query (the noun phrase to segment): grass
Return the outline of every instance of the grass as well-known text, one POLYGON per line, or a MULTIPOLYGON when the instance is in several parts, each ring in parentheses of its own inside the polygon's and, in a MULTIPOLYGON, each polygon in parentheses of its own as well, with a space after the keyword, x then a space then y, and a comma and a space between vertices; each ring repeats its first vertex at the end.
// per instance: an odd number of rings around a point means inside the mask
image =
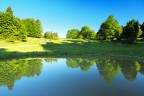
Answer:
POLYGON ((80 56, 84 56, 91 57, 95 56, 104 57, 109 57, 126 58, 139 59, 143 60, 144 58, 144 42, 140 42, 134 45, 126 45, 115 42, 96 41, 82 40, 66 40, 68 39, 52 40, 42 39, 34 38, 30 38, 29 37, 28 42, 21 42, 9 43, 4 41, 0 41, 0 57, 1 59, 14 58, 19 58, 24 57, 22 58, 33 57, 37 57, 56 56, 61 57, 70 56, 74 56, 72 57, 80 56))

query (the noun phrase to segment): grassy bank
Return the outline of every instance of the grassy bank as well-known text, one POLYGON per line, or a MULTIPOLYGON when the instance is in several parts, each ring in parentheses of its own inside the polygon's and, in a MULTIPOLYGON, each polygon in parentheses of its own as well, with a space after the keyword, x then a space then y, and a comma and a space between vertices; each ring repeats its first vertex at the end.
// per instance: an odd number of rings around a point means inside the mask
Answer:
POLYGON ((134 45, 126 45, 118 43, 112 42, 96 41, 78 40, 68 40, 64 39, 56 40, 49 40, 43 39, 29 38, 28 42, 20 42, 10 43, 3 41, 1 41, 0 48, 0 57, 1 59, 10 58, 19 58, 24 57, 22 58, 31 57, 40 57, 53 56, 57 57, 74 56, 72 57, 81 56, 86 56, 88 57, 93 56, 104 57, 108 57, 127 58, 139 59, 143 60, 144 58, 144 43, 142 42, 140 42, 134 45))

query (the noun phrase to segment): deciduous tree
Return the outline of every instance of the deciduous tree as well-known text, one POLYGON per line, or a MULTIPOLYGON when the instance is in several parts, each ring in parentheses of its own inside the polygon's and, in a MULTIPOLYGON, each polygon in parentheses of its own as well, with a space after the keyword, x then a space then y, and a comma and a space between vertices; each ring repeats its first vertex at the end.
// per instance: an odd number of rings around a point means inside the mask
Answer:
POLYGON ((120 25, 119 27, 118 21, 114 19, 114 16, 110 15, 106 21, 102 23, 100 28, 97 34, 98 37, 96 38, 105 40, 110 41, 115 39, 119 39, 122 32, 122 29, 120 25))

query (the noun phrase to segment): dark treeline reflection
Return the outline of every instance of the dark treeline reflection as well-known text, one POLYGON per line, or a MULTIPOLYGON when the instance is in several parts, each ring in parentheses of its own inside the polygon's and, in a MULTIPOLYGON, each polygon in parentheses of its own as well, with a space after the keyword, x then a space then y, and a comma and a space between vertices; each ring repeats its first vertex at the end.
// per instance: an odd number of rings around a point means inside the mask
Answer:
POLYGON ((74 58, 67 58, 67 59, 66 63, 68 67, 72 68, 76 68, 80 67, 82 71, 87 71, 89 70, 91 66, 96 65, 96 67, 97 67, 100 74, 107 83, 111 84, 115 77, 118 73, 122 72, 123 76, 124 74, 125 79, 126 79, 130 81, 135 80, 138 73, 141 73, 139 74, 144 75, 144 62, 133 61, 127 60, 121 60, 105 59, 90 59, 74 58))
POLYGON ((77 58, 75 59, 76 58, 72 59, 68 58, 66 62, 67 66, 72 68, 76 68, 80 67, 82 71, 86 72, 87 71, 91 68, 90 67, 94 65, 95 64, 95 60, 90 59, 92 60, 88 59, 77 58))
POLYGON ((45 58, 45 60, 44 58, 45 62, 50 63, 57 62, 58 60, 58 58, 45 58))
POLYGON ((30 77, 39 76, 41 74, 42 66, 43 66, 42 61, 41 59, 23 59, 19 60, 14 60, 2 62, 0 62, 0 86, 7 86, 9 90, 12 90, 13 87, 15 82, 20 79, 22 78, 20 77, 30 77))
MULTIPOLYGON (((100 74, 107 83, 111 84, 117 74, 121 72, 127 80, 131 81, 136 79, 137 74, 139 73, 142 75, 144 75, 144 62, 133 61, 127 60, 106 59, 93 59, 75 58, 67 58, 66 61, 67 67, 72 68, 79 68, 83 71, 85 72, 89 71, 92 66, 94 66, 98 68, 95 70, 98 70, 100 74)), ((4 61, 0 62, 0 87, 3 86, 7 86, 9 90, 12 90, 13 87, 15 82, 23 77, 31 77, 38 76, 42 73, 41 72, 43 65, 42 59, 19 59, 21 60, 16 60, 4 61)), ((58 60, 58 58, 46 58, 43 60, 49 64, 50 63, 57 62, 58 60)))

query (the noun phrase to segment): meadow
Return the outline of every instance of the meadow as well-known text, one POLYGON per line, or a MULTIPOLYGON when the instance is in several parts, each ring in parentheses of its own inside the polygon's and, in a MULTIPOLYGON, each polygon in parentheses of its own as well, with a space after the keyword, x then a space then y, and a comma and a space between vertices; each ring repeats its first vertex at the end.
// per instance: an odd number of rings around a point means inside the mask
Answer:
POLYGON ((92 40, 77 40, 67 39, 51 40, 40 38, 41 39, 35 38, 28 38, 28 42, 23 42, 19 41, 13 42, 0 41, 0 59, 20 58, 26 58, 45 57, 78 57, 76 56, 83 57, 99 57, 103 58, 104 57, 126 58, 143 60, 144 58, 144 43, 140 41, 133 45, 129 45, 123 44, 116 42, 111 42, 92 40))

